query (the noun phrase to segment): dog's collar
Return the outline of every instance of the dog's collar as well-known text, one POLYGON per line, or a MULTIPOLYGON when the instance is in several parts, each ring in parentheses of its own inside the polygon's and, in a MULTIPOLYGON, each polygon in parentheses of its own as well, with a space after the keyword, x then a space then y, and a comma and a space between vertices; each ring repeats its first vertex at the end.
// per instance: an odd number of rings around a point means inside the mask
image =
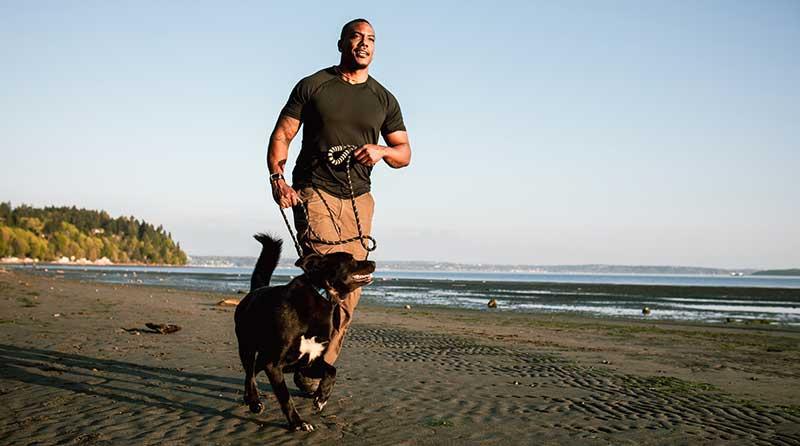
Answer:
POLYGON ((317 293, 321 298, 333 304, 335 303, 330 294, 325 288, 319 288, 315 286, 313 285, 314 284, 310 285, 317 293))
POLYGON ((323 287, 318 287, 311 282, 310 280, 306 279, 304 280, 306 284, 311 288, 321 297, 325 299, 330 301, 331 300, 329 294, 328 296, 327 290, 323 287))

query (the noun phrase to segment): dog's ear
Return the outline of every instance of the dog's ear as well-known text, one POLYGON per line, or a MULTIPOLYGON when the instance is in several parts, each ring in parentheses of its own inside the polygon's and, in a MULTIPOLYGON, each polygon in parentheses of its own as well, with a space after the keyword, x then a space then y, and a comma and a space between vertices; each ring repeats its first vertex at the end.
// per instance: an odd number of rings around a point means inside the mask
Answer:
POLYGON ((300 268, 306 273, 312 273, 315 271, 319 270, 324 256, 317 254, 310 254, 298 259, 295 265, 300 268))

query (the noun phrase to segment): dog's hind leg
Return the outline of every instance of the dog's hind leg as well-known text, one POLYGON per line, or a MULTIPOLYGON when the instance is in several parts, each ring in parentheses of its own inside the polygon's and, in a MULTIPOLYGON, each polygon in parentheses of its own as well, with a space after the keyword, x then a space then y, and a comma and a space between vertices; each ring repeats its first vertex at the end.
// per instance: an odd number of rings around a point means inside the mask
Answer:
POLYGON ((240 347, 239 352, 240 357, 243 367, 245 370, 245 380, 244 385, 245 389, 244 396, 244 401, 249 407, 251 412, 256 413, 263 411, 263 405, 260 400, 257 388, 255 377, 257 373, 256 364, 256 351, 244 349, 240 347))
POLYGON ((271 363, 265 365, 265 371, 269 379, 275 394, 281 406, 281 408, 289 423, 289 429, 293 431, 301 430, 306 431, 311 431, 314 429, 312 425, 302 420, 295 408, 284 379, 284 374, 282 368, 278 367, 271 363))

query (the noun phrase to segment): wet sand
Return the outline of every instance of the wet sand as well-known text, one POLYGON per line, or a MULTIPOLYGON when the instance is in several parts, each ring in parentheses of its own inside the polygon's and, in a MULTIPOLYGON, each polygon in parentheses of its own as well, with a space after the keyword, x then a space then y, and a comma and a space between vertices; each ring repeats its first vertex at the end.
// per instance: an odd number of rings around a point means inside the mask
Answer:
POLYGON ((0 444, 434 444, 800 444, 800 330, 755 324, 698 325, 499 312, 418 307, 407 309, 361 305, 338 364, 339 374, 332 398, 322 414, 313 413, 311 400, 298 395, 290 382, 300 414, 317 428, 313 433, 289 433, 264 374, 258 377, 266 412, 252 415, 242 403, 242 374, 236 349, 231 307, 216 306, 217 301, 241 296, 182 291, 155 287, 92 284, 0 270, 0 444), (155 334, 144 328, 147 322, 178 324, 183 329, 175 334, 155 334))

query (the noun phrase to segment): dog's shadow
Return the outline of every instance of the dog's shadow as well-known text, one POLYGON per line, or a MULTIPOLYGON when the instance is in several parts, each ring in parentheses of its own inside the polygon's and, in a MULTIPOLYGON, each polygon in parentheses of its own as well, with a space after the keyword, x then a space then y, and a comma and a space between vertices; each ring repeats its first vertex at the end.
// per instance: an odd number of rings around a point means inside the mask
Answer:
MULTIPOLYGON (((0 378, 7 381, 15 381, 109 399, 119 403, 147 408, 160 408, 171 411, 184 411, 206 416, 215 416, 278 427, 286 427, 279 415, 272 421, 245 411, 241 396, 243 380, 234 378, 179 370, 174 368, 158 367, 29 347, 0 344, 0 378)), ((259 386, 265 395, 271 395, 272 391, 268 384, 263 383, 259 386)), ((297 390, 297 397, 303 396, 297 390)), ((37 400, 29 404, 38 404, 37 400)))

